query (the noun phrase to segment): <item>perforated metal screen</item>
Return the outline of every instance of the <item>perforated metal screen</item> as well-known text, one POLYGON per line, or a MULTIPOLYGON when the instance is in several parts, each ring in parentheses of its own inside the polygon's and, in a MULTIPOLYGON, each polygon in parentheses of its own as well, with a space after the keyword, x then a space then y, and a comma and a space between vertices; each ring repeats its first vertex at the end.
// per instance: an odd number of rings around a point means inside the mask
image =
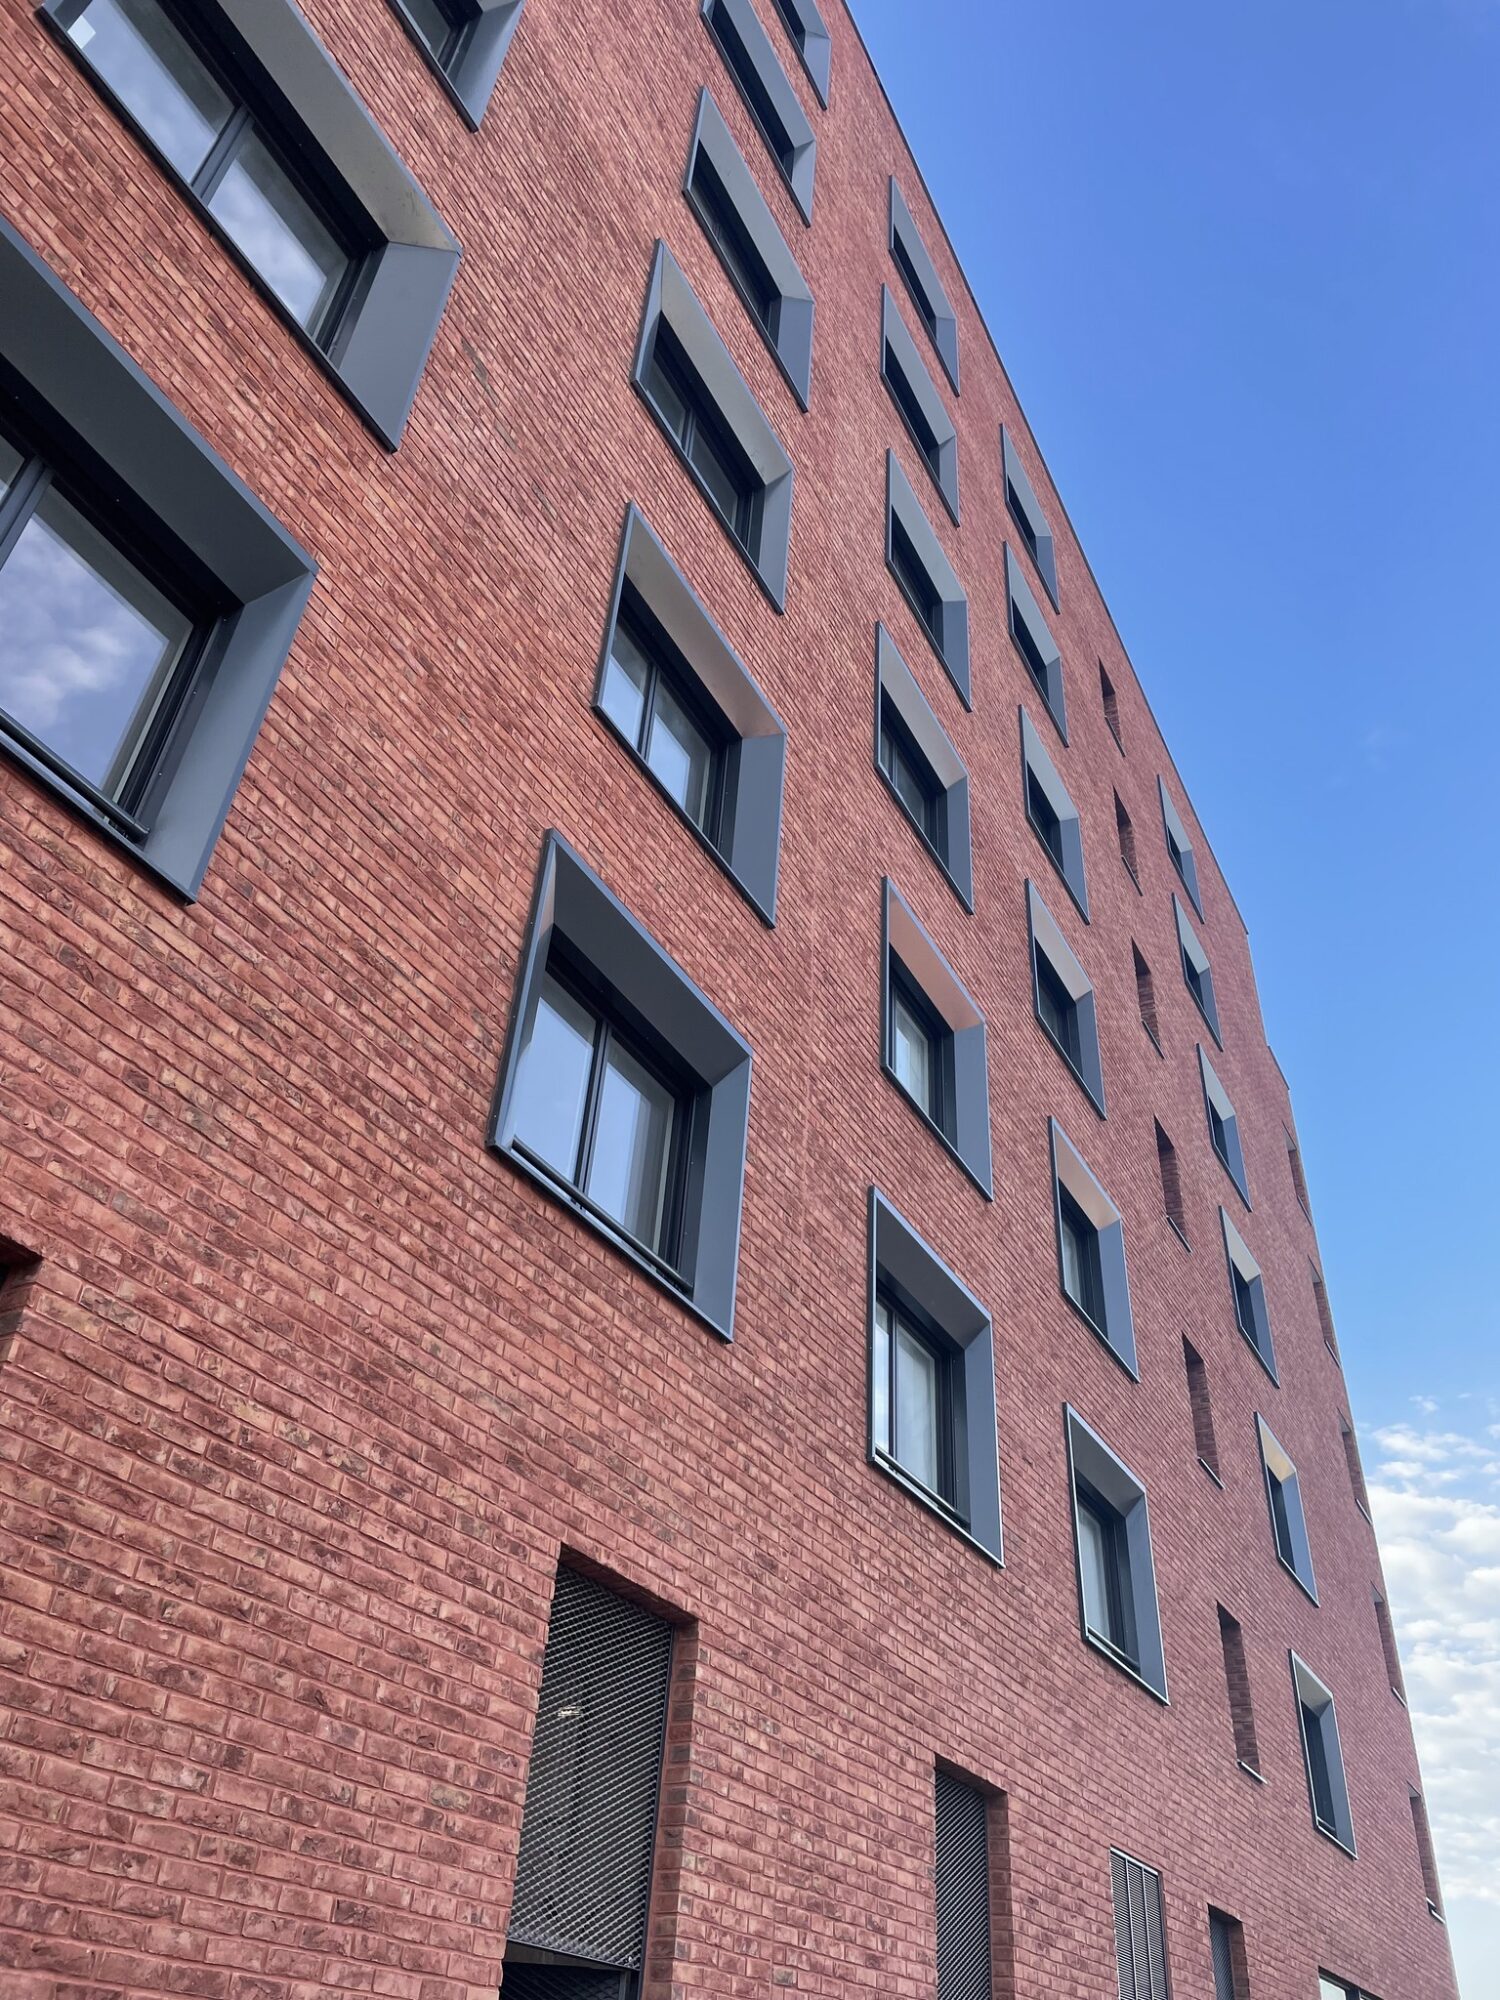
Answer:
POLYGON ((941 1770, 936 1777, 935 1880, 938 2000, 991 2000, 991 1946, 986 1798, 976 1788, 941 1770))
MULTIPOLYGON (((638 1969, 644 1956, 672 1646, 672 1629, 664 1621, 574 1570, 558 1570, 529 1774, 510 1930, 511 1939, 609 1967, 638 1969)), ((595 2000, 606 1988, 579 1985, 566 2000, 595 2000)), ((530 1976, 520 1965, 507 1970, 506 1991, 516 1975, 530 1976)), ((563 1989, 548 1983, 546 1993, 557 1997, 563 1989)))
POLYGON ((507 1961, 503 1985, 503 2000, 623 2000, 633 1983, 629 1974, 572 1967, 559 1967, 507 1961))
POLYGON ((1168 2000, 1168 1990, 1160 1877, 1155 1872, 1115 1852, 1112 1863, 1120 2000, 1168 2000))

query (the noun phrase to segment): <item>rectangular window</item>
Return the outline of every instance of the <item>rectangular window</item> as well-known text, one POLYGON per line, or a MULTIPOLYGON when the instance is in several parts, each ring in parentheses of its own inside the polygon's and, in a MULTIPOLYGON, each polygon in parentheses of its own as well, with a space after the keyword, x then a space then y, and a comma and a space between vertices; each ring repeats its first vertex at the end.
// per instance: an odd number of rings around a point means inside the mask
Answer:
POLYGON ((978 1786, 940 1767, 936 1774, 934 1862, 937 2000, 991 2000, 993 1947, 990 1902, 989 1797, 978 1786))
POLYGON ((1023 707, 1019 710, 1023 790, 1027 818, 1081 914, 1088 920, 1089 910, 1080 813, 1044 743, 1023 707))
POLYGON ((816 139, 796 93, 750 0, 702 0, 702 16, 746 105, 805 220, 811 221, 816 158, 816 139))
POLYGON ((1169 1990, 1160 1874, 1116 1851, 1111 1854, 1117 1958, 1120 2000, 1168 2000, 1169 1990))
POLYGON ((891 521, 889 558, 892 571, 928 636, 940 647, 942 630, 942 598, 939 590, 923 564, 908 529, 898 517, 891 521))
POLYGON ((1294 1465, 1261 1417, 1257 1417, 1257 1432, 1275 1549, 1280 1562, 1314 1602, 1318 1602, 1313 1567, 1297 1472, 1294 1465))
POLYGON ((1375 1996, 1366 1990, 1325 1974, 1320 1977, 1319 2000, 1375 2000, 1375 1996))
POLYGON ((1102 707, 1107 724, 1122 756, 1125 752, 1121 732, 1117 694, 1113 683, 1104 665, 1100 661, 1099 672, 1102 707))
POLYGON ((1253 1776, 1260 1777, 1260 1764, 1246 1651, 1242 1627, 1221 1605, 1217 1611, 1235 1753, 1238 1764, 1253 1776))
POLYGON ((1435 1919, 1443 1920, 1441 1891, 1426 1806, 1422 1794, 1412 1787, 1408 1787, 1413 1830, 1428 1910, 1435 1919))
POLYGON ((882 701, 879 736, 879 764, 901 804, 932 847, 942 850, 945 792, 890 700, 882 701))
POLYGON ((1335 1360, 1339 1360, 1338 1346, 1325 1284, 1320 1271, 1310 1262, 1310 1275, 1315 1307, 1322 1336, 1329 1352, 1335 1360))
POLYGON ((1070 1486, 1072 1495, 1081 1623, 1084 1639, 1165 1702, 1167 1690, 1145 1488, 1071 1407, 1065 1413, 1070 1486))
POLYGON ((1137 947, 1132 943, 1132 955, 1139 1016, 1144 1029, 1161 1054, 1161 1042, 1153 979, 1150 968, 1137 947))
POLYGON ((893 954, 889 980, 889 1012, 887 1059, 897 1082, 952 1143, 949 1112, 953 1094, 950 1072, 952 1064, 951 1035, 923 1000, 909 974, 893 954))
POLYGON ((44 0, 43 17, 217 235, 302 335, 352 402, 393 449, 401 433, 458 263, 457 245, 291 0, 271 0, 248 15, 223 0, 202 0, 191 8, 164 0, 44 0), (291 96, 318 109, 301 116, 290 108, 291 96), (294 74, 302 88, 283 92, 294 74))
POLYGON ((889 184, 889 243, 893 260, 901 274, 909 296, 937 352, 954 391, 959 389, 959 355, 957 318, 895 178, 889 184))
POLYGON ((524 0, 445 0, 392 0, 396 10, 468 125, 477 131, 519 22, 524 0))
POLYGON ((887 501, 886 552, 888 565, 923 630, 931 642, 966 706, 971 706, 969 632, 969 610, 967 596, 893 451, 887 454, 887 501))
POLYGON ((1066 1293, 1096 1327, 1102 1325, 1106 1315, 1098 1230, 1067 1189, 1060 1186, 1058 1201, 1063 1286, 1066 1293))
POLYGON ((1200 1043, 1197 1051, 1203 1096, 1211 1146, 1230 1177, 1246 1206, 1250 1205, 1247 1171, 1237 1116, 1233 1104, 1200 1043))
POLYGON ((505 1980, 541 2000, 579 1993, 584 1967, 620 1980, 611 1991, 634 2000, 644 1964, 673 1653, 673 1628, 665 1620, 579 1571, 564 1566, 557 1571, 532 1744, 505 1959, 505 1980))
POLYGON ((1175 1147, 1159 1123, 1154 1121, 1159 1172, 1165 1212, 1170 1226, 1185 1245, 1188 1241, 1186 1229, 1180 1173, 1175 1147))
POLYGON ((884 626, 878 626, 876 656, 876 766, 966 908, 972 908, 972 862, 968 774, 951 741, 884 626))
POLYGON ((1310 1204, 1300 1151, 1297 1141, 1284 1128, 1288 1157, 1289 1168, 1296 1198, 1303 1211, 1310 1217, 1310 1204))
POLYGON ((1059 649, 1008 542, 1006 546, 1006 573, 1009 629, 1014 643, 1063 741, 1067 741, 1066 707, 1062 661, 1059 649))
POLYGON ((1003 471, 1009 514, 1055 609, 1059 604, 1055 540, 1048 520, 1023 465, 1012 432, 1002 425, 1001 435, 1003 471))
POLYGON ((1119 851, 1124 866, 1138 889, 1140 885, 1134 827, 1128 812, 1117 792, 1114 801, 1119 851))
POLYGON ((650 770, 670 799, 712 845, 717 843, 722 803, 725 750, 731 733, 725 718, 710 704, 682 658, 637 593, 627 584, 620 598, 599 693, 599 708, 650 770))
POLYGON ((1293 1652, 1290 1657, 1313 1819, 1318 1829, 1353 1856, 1355 1844, 1333 1694, 1293 1652))
POLYGON ((1200 1463, 1217 1483, 1221 1483, 1211 1398, 1206 1366, 1195 1348, 1185 1337, 1183 1343, 1185 1369, 1189 1392, 1195 1449, 1200 1463))
POLYGON ((815 302, 778 224, 709 90, 700 93, 698 116, 683 189, 731 281, 802 406, 807 408, 810 396, 815 302))
POLYGON ((1055 1213, 1058 1236, 1060 1280, 1063 1294, 1131 1375, 1137 1374, 1135 1342, 1126 1269, 1123 1226, 1119 1210, 1104 1191, 1055 1120, 1051 1121, 1055 1213))
POLYGON ((1405 1705, 1404 1681, 1394 1627, 1387 1601, 1378 1590, 1373 1590, 1372 1597, 1383 1655, 1391 1693, 1405 1705))
POLYGON ((991 1191, 991 1155, 985 1027, 983 1018, 948 964, 894 885, 886 880, 884 908, 884 1068, 963 1169, 988 1198, 991 1191))
POLYGON ((1266 1303, 1264 1283, 1260 1268, 1226 1211, 1220 1207, 1220 1217, 1236 1325, 1273 1379, 1277 1379, 1275 1353, 1266 1303))
POLYGON ((1158 781, 1166 847, 1173 865, 1200 919, 1204 914, 1194 847, 1183 821, 1162 778, 1158 781))
POLYGON ((1106 1106, 1094 990, 1084 970, 1032 883, 1027 883, 1027 902, 1032 955, 1035 1012, 1038 1020, 1101 1117, 1105 1115, 1106 1106))
POLYGON ((888 287, 882 293, 882 377, 907 429, 953 520, 959 519, 958 448, 956 428, 904 322, 888 287))
POLYGON ((1248 2000, 1249 1987, 1243 1927, 1238 1921, 1215 1909, 1209 1909, 1210 1944, 1214 1975, 1214 2000, 1248 2000))
POLYGON ((831 65, 831 39, 817 0, 774 0, 774 4, 801 59, 821 103, 826 106, 829 100, 831 65))
POLYGON ((1350 1420, 1341 1414, 1339 1418, 1342 1444, 1351 1487, 1356 1506, 1367 1521, 1372 1519, 1356 1434, 1350 1420))
POLYGON ((756 531, 755 507, 761 489, 754 470, 730 429, 723 423, 707 389, 669 325, 659 326, 643 375, 643 390, 706 494, 737 541, 749 550, 756 531))
POLYGON ((1222 1048, 1223 1042, 1210 963, 1178 899, 1174 895, 1173 902, 1184 981, 1217 1044, 1222 1048))
POLYGON ((993 1329, 988 1313, 898 1212, 873 1188, 870 1197, 869 1334, 870 1462, 996 1562, 1002 1558, 993 1329))

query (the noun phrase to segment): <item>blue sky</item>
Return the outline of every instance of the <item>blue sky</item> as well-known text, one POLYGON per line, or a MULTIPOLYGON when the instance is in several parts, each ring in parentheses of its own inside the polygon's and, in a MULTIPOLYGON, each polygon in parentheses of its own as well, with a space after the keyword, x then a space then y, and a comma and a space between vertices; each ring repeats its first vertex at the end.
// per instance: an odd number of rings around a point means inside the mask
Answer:
POLYGON ((1011 0, 853 0, 856 15, 1251 932, 1269 1036, 1291 1082, 1328 1280, 1388 1564, 1465 2000, 1500 1997, 1500 1319, 1491 1264, 1500 1241, 1486 1153, 1500 1120, 1497 1008, 1500 753, 1500 0, 1269 0, 1210 7, 1199 1, 1011 0))

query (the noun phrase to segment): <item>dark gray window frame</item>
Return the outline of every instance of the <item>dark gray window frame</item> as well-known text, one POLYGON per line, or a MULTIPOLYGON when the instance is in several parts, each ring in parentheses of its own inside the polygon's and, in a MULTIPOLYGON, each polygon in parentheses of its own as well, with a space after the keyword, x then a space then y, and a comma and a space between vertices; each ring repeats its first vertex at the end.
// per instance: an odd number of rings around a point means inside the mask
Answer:
POLYGON ((638 395, 709 509, 778 612, 785 611, 794 487, 793 463, 683 271, 663 241, 656 244, 631 379, 638 395), (645 382, 657 333, 664 321, 701 379, 722 424, 731 433, 762 485, 753 549, 739 539, 656 406, 645 382))
POLYGON ((974 911, 969 774, 888 630, 879 623, 876 634, 875 712, 875 764, 879 776, 967 911, 974 911), (884 768, 881 757, 882 708, 888 702, 921 753, 942 791, 940 806, 943 818, 941 846, 913 817, 884 768))
POLYGON ((157 522, 211 582, 224 607, 217 627, 213 662, 195 679, 192 696, 143 808, 144 836, 135 837, 7 734, 0 734, 6 753, 105 837, 178 895, 195 899, 311 592, 317 565, 18 234, 0 217, 0 356, 39 406, 42 432, 52 425, 80 440, 116 492, 124 495, 143 530, 157 522))
POLYGON ((1261 1268, 1222 1204, 1219 1209, 1226 1260, 1226 1279, 1229 1289, 1231 1310, 1240 1335, 1258 1358, 1273 1382, 1280 1384, 1261 1268), (1236 1271, 1246 1286, 1254 1324, 1253 1332, 1246 1329, 1241 1320, 1235 1278, 1236 1271))
POLYGON ((1299 1477, 1294 1464, 1259 1411, 1256 1416, 1257 1441, 1269 1516, 1273 1547, 1280 1565, 1316 1606, 1319 1601, 1299 1477), (1283 1549, 1281 1531, 1277 1521, 1273 1481, 1281 1493, 1290 1551, 1283 1549))
POLYGON ((780 14, 820 103, 825 108, 829 105, 831 78, 831 37, 817 0, 773 0, 776 11, 780 14))
POLYGON ((1030 685, 1039 689, 1045 708, 1065 745, 1068 740, 1063 664, 1059 648, 1009 541, 1005 545, 1008 630, 1013 648, 1030 685), (1023 627, 1042 662, 1042 674, 1038 677, 1017 636, 1018 623, 1023 627))
POLYGON ((490 1145, 512 1168, 620 1252, 628 1262, 726 1341, 732 1340, 752 1068, 751 1047, 559 833, 549 830, 544 840, 532 911, 516 980, 490 1131, 490 1145), (514 1095, 520 1060, 555 939, 563 942, 643 1020, 699 1084, 702 1105, 688 1162, 685 1242, 679 1277, 669 1276, 663 1266, 513 1144, 514 1095))
POLYGON ((869 1193, 867 1331, 867 1445, 869 1462, 998 1567, 1004 1561, 993 1324, 987 1310, 880 1190, 872 1186, 869 1193), (915 1307, 919 1316, 942 1333, 954 1348, 954 1385, 962 1405, 953 1415, 960 1506, 951 1510, 876 1446, 873 1389, 876 1302, 885 1291, 915 1307))
POLYGON ((732 285, 746 304, 747 313, 804 410, 810 405, 815 309, 812 293, 709 88, 702 89, 683 185, 684 196, 697 215, 732 285), (723 251, 708 221, 694 182, 700 156, 705 157, 720 181, 740 223, 779 290, 774 334, 764 323, 723 251))
POLYGON ((967 709, 972 709, 969 610, 967 595, 894 451, 887 451, 886 562, 927 643, 939 659, 967 709), (892 523, 898 519, 927 575, 940 604, 939 633, 933 633, 911 598, 895 566, 892 553, 892 523))
POLYGON ((1313 1824, 1318 1833, 1353 1859, 1358 1858, 1334 1694, 1292 1649, 1288 1651, 1313 1824), (1313 1779, 1311 1750, 1308 1741, 1307 1709, 1314 1710, 1321 1729, 1321 1741, 1329 1777, 1335 1823, 1330 1827, 1319 1815, 1313 1779))
POLYGON ((1034 1011, 1039 1025, 1087 1096, 1092 1107, 1102 1120, 1107 1114, 1094 987, 1032 881, 1027 880, 1026 887, 1034 1011), (1066 989, 1073 1003, 1079 1034, 1078 1056, 1058 1042, 1045 1017, 1041 998, 1039 958, 1045 958, 1055 976, 1066 989))
POLYGON ((987 1201, 994 1199, 986 1025, 982 1014, 945 957, 890 878, 884 878, 882 899, 881 1064, 885 1075, 987 1201), (944 1131, 908 1092, 891 1067, 888 1034, 893 955, 928 1008, 945 1029, 951 1061, 954 1114, 952 1134, 944 1131))
POLYGON ((1247 1209, 1252 1208, 1246 1167, 1237 1114, 1201 1042, 1197 1047, 1205 1111, 1211 1149, 1228 1174, 1247 1209), (1225 1143, 1222 1150, 1215 1137, 1214 1118, 1216 1112, 1224 1133, 1225 1143))
POLYGON ((812 222, 816 168, 817 138, 773 45, 750 0, 701 0, 700 17, 765 144, 767 153, 806 223, 812 222), (729 59, 715 27, 715 15, 721 11, 728 18, 786 132, 791 152, 791 164, 788 168, 779 157, 744 84, 729 59))
MULTIPOLYGON (((896 256, 897 246, 916 275, 934 312, 936 328, 929 327, 916 298, 913 302, 956 394, 960 391, 959 339, 956 314, 894 175, 889 182, 888 246, 900 270, 902 262, 896 256)), ((903 279, 909 293, 911 287, 903 269, 903 279)))
POLYGON ((1086 923, 1090 918, 1080 813, 1023 704, 1019 709, 1023 796, 1026 814, 1050 862, 1086 923), (1062 855, 1059 859, 1037 825, 1032 809, 1027 774, 1032 773, 1058 820, 1062 855))
POLYGON ((637 505, 628 508, 593 697, 596 714, 704 850, 731 880, 769 927, 775 923, 786 756, 786 730, 751 675, 722 635, 708 611, 637 505), (624 738, 602 706, 603 684, 626 584, 634 590, 681 655, 710 701, 734 733, 723 752, 722 798, 717 839, 710 839, 660 783, 635 745, 624 738))
POLYGON ((1168 854, 1200 920, 1204 915, 1200 882, 1194 846, 1181 815, 1170 795, 1164 778, 1158 776, 1158 785, 1164 833, 1168 854), (1173 851, 1173 842, 1181 858, 1180 865, 1173 851))
POLYGON ((1059 1288, 1064 1301, 1133 1381, 1140 1380, 1130 1298, 1122 1215, 1055 1118, 1048 1119, 1059 1288), (1101 1280, 1104 1296, 1105 1324, 1098 1324, 1068 1290, 1064 1277, 1060 1189, 1065 1187, 1096 1231, 1101 1280))
POLYGON ((1054 534, 1017 451, 1010 429, 1001 425, 1002 466, 1008 509, 1022 531, 1021 538, 1055 610, 1060 610, 1054 534), (1027 539, 1028 535, 1035 541, 1035 552, 1027 539))
POLYGON ((1211 963, 1178 897, 1173 894, 1173 907, 1179 947, 1179 963, 1184 983, 1220 1050, 1224 1047, 1211 963), (1202 994, 1194 986, 1187 975, 1187 963, 1191 959, 1202 988, 1202 994))
POLYGON ((882 286, 881 373, 892 402, 953 522, 960 523, 958 433, 897 305, 889 285, 882 286), (934 438, 935 465, 929 457, 893 382, 890 364, 894 360, 934 438))
POLYGON ((1063 1405, 1069 1501, 1072 1519, 1080 1632, 1084 1643, 1166 1707, 1169 1699, 1146 1487, 1072 1405, 1063 1405), (1084 1607, 1081 1533, 1078 1521, 1080 1479, 1119 1515, 1128 1551, 1130 1609, 1138 1659, 1135 1665, 1090 1629, 1084 1607))
POLYGON ((297 157, 314 183, 338 188, 344 205, 360 212, 368 239, 354 292, 325 348, 285 308, 250 262, 56 22, 63 0, 44 0, 39 13, 62 47, 227 254, 385 446, 396 450, 414 401, 459 263, 460 246, 292 0, 196 0, 193 27, 208 46, 225 48, 234 65, 264 79, 279 124, 298 138, 297 157))
POLYGON ((433 76, 471 130, 478 131, 518 25, 526 0, 472 0, 473 19, 463 32, 457 48, 447 62, 438 59, 416 27, 402 0, 390 1, 433 76))

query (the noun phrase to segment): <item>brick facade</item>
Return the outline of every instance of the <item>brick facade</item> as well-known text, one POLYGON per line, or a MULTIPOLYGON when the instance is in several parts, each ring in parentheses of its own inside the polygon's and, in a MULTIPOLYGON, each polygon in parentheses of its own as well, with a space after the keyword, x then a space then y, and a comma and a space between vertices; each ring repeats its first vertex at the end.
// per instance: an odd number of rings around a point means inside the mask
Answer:
POLYGON ((1418 1768, 1372 1606, 1380 1562, 1339 1442, 1346 1395, 1308 1275, 1316 1240, 1291 1183, 1287 1089, 1265 1042, 1245 933, 845 8, 833 0, 831 107, 821 109, 771 4, 759 8, 818 135, 815 219, 804 226, 691 0, 529 0, 480 131, 467 131, 384 0, 306 0, 308 16, 465 253, 401 449, 385 452, 20 0, 0 7, 0 210, 320 564, 316 588, 197 903, 184 906, 10 762, 0 765, 0 1552, 0 1989, 30 1996, 485 1996, 499 1983, 552 1576, 566 1550, 690 1624, 676 1669, 646 1993, 931 1994, 934 1760, 1003 1793, 1005 2000, 1101 2000, 1116 1993, 1109 1848, 1161 1870, 1175 1993, 1210 1994, 1209 1905, 1242 1921, 1256 2000, 1314 2000, 1319 1965, 1390 2000, 1454 2000, 1445 1933, 1428 1913, 1409 1797, 1418 1768), (543 833, 561 831, 755 1050, 735 1336, 727 1345, 485 1147, 543 833), (626 504, 638 503, 788 727, 778 921, 766 927, 602 726, 590 706, 626 504), (990 1309, 996 1337, 1005 1566, 997 1569, 868 1463, 866 1215, 876 1184, 990 1309), (668 242, 796 465, 790 597, 780 617, 682 472, 628 380, 656 240, 668 242), (881 882, 889 875, 987 1017, 996 1198, 988 1203, 880 1073, 881 882), (1081 1642, 1062 1421, 1071 1403, 1148 1487, 1171 1705, 1161 1705, 1081 1642), (801 411, 679 191, 700 88, 710 85, 817 298, 812 407, 801 411), (959 431, 962 525, 948 521, 879 378, 882 282, 907 306, 885 240, 894 172, 959 314, 962 395, 937 378, 959 431), (889 627, 970 770, 976 907, 965 912, 871 766, 875 621, 889 627), (1132 1381, 1059 1296, 1048 1160, 1053 1114, 1123 1211, 1141 1381, 1132 1381), (1000 426, 1013 432, 1057 537, 1070 742, 1056 736, 1006 628, 1000 426), (1253 1213, 1209 1150, 1195 1046, 1207 1033, 1180 976, 1157 777, 1164 773, 1194 837, 1225 1046, 1212 1061, 1240 1116, 1253 1213), (974 711, 966 712, 883 564, 885 451, 900 455, 971 601, 974 711), (1026 941, 1025 880, 1034 878, 1096 988, 1109 1117, 1100 1119, 1035 1022, 1026 941), (1311 1825, 1287 1650, 1336 1691, 1359 1854, 1351 1861, 1311 1825), (1092 921, 1073 909, 1024 816, 1016 739, 1024 702, 1082 814, 1092 921), (1257 1410, 1298 1465, 1322 1600, 1314 1606, 1275 1560, 1256 1448, 1257 1410), (1235 1331, 1216 1211, 1225 1205, 1265 1272, 1280 1386, 1235 1331), (1264 1783, 1237 1767, 1217 1607, 1241 1622, 1264 1783), (1224 1487, 1198 1465, 1182 1341, 1203 1356, 1224 1487), (1154 1120, 1175 1145, 1189 1250, 1165 1220, 1154 1120), (1161 1052, 1139 1022, 1132 945, 1153 970, 1161 1052), (1119 863, 1114 794, 1134 822, 1140 887, 1119 863), (1100 662, 1117 692, 1123 755, 1100 704, 1100 662))

